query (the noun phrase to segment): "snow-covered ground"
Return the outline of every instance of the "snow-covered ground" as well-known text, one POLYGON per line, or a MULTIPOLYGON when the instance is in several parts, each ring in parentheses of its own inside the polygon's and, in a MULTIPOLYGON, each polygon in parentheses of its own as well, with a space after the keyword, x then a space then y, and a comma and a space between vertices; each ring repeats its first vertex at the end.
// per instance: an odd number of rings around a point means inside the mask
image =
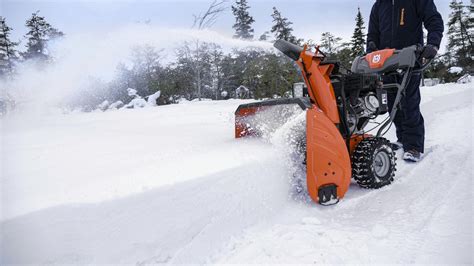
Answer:
POLYGON ((0 264, 21 263, 57 264, 72 263, 148 264, 167 263, 415 263, 472 264, 473 165, 473 84, 456 85, 449 84, 423 88, 422 108, 427 126, 426 142, 429 152, 425 160, 415 165, 399 161, 397 176, 393 185, 379 190, 364 190, 353 184, 346 196, 337 206, 324 207, 291 199, 290 192, 291 163, 280 146, 256 139, 234 140, 233 112, 242 101, 198 102, 133 110, 55 115, 13 114, 1 120, 1 229, 0 264))

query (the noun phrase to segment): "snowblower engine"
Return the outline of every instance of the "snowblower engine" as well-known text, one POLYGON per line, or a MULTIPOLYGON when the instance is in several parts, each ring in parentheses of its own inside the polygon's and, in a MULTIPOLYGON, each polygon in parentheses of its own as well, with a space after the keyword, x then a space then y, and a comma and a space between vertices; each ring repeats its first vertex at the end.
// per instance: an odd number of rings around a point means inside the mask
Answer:
POLYGON ((347 127, 352 134, 358 132, 362 131, 369 121, 380 115, 387 113, 388 109, 387 90, 383 89, 383 84, 381 81, 381 76, 377 74, 355 74, 351 73, 346 75, 338 74, 330 76, 336 97, 339 110, 345 110, 347 127))

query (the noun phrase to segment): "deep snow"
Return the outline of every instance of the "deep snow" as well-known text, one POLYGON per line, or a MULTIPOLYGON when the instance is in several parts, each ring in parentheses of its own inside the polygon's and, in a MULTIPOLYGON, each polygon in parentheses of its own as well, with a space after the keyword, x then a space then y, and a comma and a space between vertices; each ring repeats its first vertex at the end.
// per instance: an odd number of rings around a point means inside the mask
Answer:
POLYGON ((1 229, 0 264, 17 263, 125 263, 138 264, 171 263, 454 263, 472 264, 472 190, 473 106, 472 84, 457 85, 450 84, 424 88, 422 109, 427 125, 427 145, 431 151, 420 164, 408 164, 400 160, 396 180, 391 186, 378 190, 364 190, 353 184, 346 196, 337 206, 325 207, 294 200, 290 195, 292 165, 279 142, 250 139, 233 140, 233 111, 242 101, 198 102, 133 110, 43 116, 28 114, 13 114, 1 120, 2 141, 1 188, 1 229))

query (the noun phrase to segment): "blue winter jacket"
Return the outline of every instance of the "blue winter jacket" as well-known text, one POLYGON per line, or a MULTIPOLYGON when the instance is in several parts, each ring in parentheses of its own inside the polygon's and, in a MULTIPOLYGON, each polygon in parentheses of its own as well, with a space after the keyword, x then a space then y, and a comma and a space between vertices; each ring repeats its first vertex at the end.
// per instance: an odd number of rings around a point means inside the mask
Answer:
MULTIPOLYGON (((443 20, 433 0, 377 0, 373 7, 371 12, 368 32, 367 43, 373 41, 376 45, 378 49, 392 48, 399 49, 409 46, 419 44, 424 45, 423 30, 423 23, 428 32, 427 43, 435 46, 439 48, 443 36, 444 26, 443 20)), ((373 52, 368 48, 367 52, 373 52)))

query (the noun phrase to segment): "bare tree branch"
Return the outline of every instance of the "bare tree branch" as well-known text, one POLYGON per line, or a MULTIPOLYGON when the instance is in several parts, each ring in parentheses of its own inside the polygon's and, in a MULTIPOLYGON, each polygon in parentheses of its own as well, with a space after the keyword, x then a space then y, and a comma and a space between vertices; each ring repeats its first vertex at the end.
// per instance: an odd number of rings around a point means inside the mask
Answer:
POLYGON ((212 27, 221 13, 225 11, 228 7, 226 6, 227 0, 213 0, 206 11, 203 13, 198 14, 200 15, 193 15, 194 17, 194 21, 193 28, 196 28, 200 30, 212 27))

